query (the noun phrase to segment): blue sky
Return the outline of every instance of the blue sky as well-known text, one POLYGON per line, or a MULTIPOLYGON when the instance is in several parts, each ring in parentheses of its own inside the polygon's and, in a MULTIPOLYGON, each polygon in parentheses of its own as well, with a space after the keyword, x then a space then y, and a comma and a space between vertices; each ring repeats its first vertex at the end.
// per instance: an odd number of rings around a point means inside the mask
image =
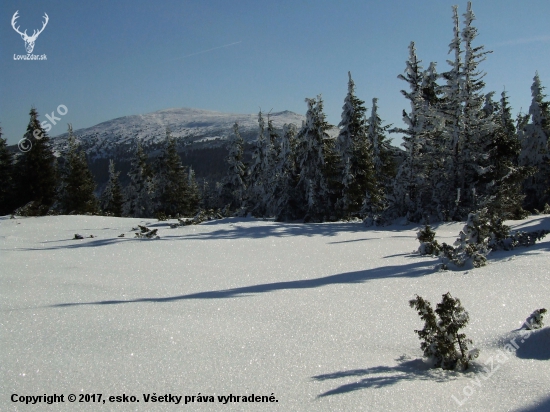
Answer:
MULTIPOLYGON (((65 133, 68 123, 79 129, 121 116, 146 113, 166 108, 189 107, 240 113, 288 110, 305 114, 304 98, 323 94, 328 121, 338 124, 347 87, 347 71, 352 71, 358 97, 370 108, 372 97, 379 97, 380 116, 387 122, 402 126, 401 111, 409 106, 399 91, 406 85, 396 77, 404 70, 410 41, 415 40, 418 54, 427 68, 430 61, 436 61, 440 72, 447 70, 448 46, 452 37, 452 4, 458 4, 461 15, 466 9, 467 1, 428 0, 344 1, 281 0, 277 1, 148 0, 26 1, 3 0, 0 9, 0 124, 9 143, 14 144, 24 135, 31 106, 37 107, 42 120, 62 104, 69 110, 50 131, 51 136, 65 133), (37 39, 33 54, 47 54, 47 61, 14 61, 13 54, 26 54, 23 41, 11 26, 12 15, 19 9, 18 25, 29 34, 41 27, 44 12, 49 15, 49 23, 37 39)), ((550 95, 550 0, 479 0, 472 2, 479 34, 476 44, 494 51, 480 67, 486 72, 486 92, 507 90, 515 113, 529 110, 531 81, 537 69, 550 95)))

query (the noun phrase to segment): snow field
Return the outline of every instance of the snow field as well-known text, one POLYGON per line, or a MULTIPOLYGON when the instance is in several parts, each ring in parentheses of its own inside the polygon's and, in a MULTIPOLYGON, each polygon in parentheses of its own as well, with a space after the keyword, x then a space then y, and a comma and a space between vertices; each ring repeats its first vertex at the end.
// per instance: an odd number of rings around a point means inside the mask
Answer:
MULTIPOLYGON (((145 404, 141 394, 208 395, 276 395, 277 404, 195 403, 183 406, 192 410, 318 410, 463 411, 549 410, 550 332, 548 327, 528 339, 501 364, 496 361, 500 348, 519 333, 514 332, 534 309, 550 306, 549 237, 531 248, 492 253, 487 267, 461 272, 435 272, 436 259, 412 254, 418 246, 415 225, 366 228, 359 223, 297 224, 234 218, 172 229, 157 220, 80 216, 60 216, 16 219, 0 218, 1 373, 0 410, 173 410, 183 405, 145 404), (472 319, 464 332, 482 352, 471 371, 465 373, 431 370, 421 359, 420 343, 414 331, 423 325, 407 301, 418 294, 436 305, 446 291, 459 298, 472 319), (25 405, 10 402, 11 393, 23 395, 95 393, 136 396, 141 403, 25 405), (144 223, 159 230, 159 240, 133 239, 131 228, 144 223), (489 379, 483 369, 490 358, 497 369, 489 379), (96 237, 72 240, 75 233, 96 237), (463 390, 468 385, 473 391, 468 398, 463 390)), ((550 229, 549 216, 535 216, 524 221, 510 222, 515 228, 550 229)), ((463 224, 435 225, 438 241, 453 242, 463 224)))

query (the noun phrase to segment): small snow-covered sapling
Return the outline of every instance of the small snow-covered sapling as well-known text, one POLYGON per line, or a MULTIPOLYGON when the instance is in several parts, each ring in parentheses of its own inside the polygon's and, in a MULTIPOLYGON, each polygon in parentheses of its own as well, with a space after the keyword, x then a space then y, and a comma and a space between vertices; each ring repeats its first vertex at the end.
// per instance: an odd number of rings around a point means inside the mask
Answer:
POLYGON ((469 350, 468 345, 473 344, 471 340, 466 338, 465 334, 458 332, 469 322, 469 316, 462 306, 459 299, 453 298, 450 293, 443 295, 442 302, 438 304, 434 312, 430 303, 417 295, 415 299, 409 301, 410 306, 416 310, 425 323, 423 330, 415 330, 419 337, 424 356, 433 361, 435 367, 452 370, 459 369, 468 369, 470 361, 478 357, 479 352, 477 349, 469 350))
POLYGON ((432 230, 429 224, 426 224, 424 228, 417 233, 417 239, 419 240, 420 244, 418 251, 421 255, 430 255, 439 256, 441 249, 441 247, 435 239, 436 232, 432 230))

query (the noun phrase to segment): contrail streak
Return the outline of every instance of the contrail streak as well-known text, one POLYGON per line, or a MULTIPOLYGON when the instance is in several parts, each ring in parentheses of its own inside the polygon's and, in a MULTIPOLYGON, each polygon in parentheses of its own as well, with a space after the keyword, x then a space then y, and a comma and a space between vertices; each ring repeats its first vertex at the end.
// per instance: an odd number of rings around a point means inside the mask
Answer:
POLYGON ((528 38, 520 38, 503 42, 498 43, 493 46, 512 46, 537 42, 546 42, 550 41, 550 35, 542 35, 540 36, 536 36, 528 38))
POLYGON ((187 58, 193 56, 206 53, 211 51, 228 47, 241 43, 243 42, 241 41, 237 41, 239 42, 236 42, 220 46, 205 50, 187 55, 173 59, 169 60, 169 61, 187 58))

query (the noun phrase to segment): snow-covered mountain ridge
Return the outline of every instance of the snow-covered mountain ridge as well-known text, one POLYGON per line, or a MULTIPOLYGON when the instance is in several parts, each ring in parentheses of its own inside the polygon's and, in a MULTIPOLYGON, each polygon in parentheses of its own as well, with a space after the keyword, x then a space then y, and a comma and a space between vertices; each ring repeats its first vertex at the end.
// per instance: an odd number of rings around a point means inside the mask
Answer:
MULTIPOLYGON (((147 151, 154 151, 159 143, 164 141, 166 134, 166 128, 170 129, 172 135, 177 138, 180 148, 187 146, 196 149, 221 146, 233 131, 233 126, 236 121, 239 125, 239 129, 245 141, 252 141, 257 134, 258 126, 258 114, 245 114, 227 113, 191 108, 171 108, 145 114, 126 116, 106 121, 91 127, 75 130, 75 135, 91 161, 107 158, 125 158, 133 153, 136 142, 140 140, 147 151)), ((269 118, 277 129, 282 129, 284 124, 295 123, 299 128, 306 117, 289 111, 283 111, 269 114, 269 118)), ((62 152, 67 142, 67 133, 51 139, 56 152, 62 152)))

